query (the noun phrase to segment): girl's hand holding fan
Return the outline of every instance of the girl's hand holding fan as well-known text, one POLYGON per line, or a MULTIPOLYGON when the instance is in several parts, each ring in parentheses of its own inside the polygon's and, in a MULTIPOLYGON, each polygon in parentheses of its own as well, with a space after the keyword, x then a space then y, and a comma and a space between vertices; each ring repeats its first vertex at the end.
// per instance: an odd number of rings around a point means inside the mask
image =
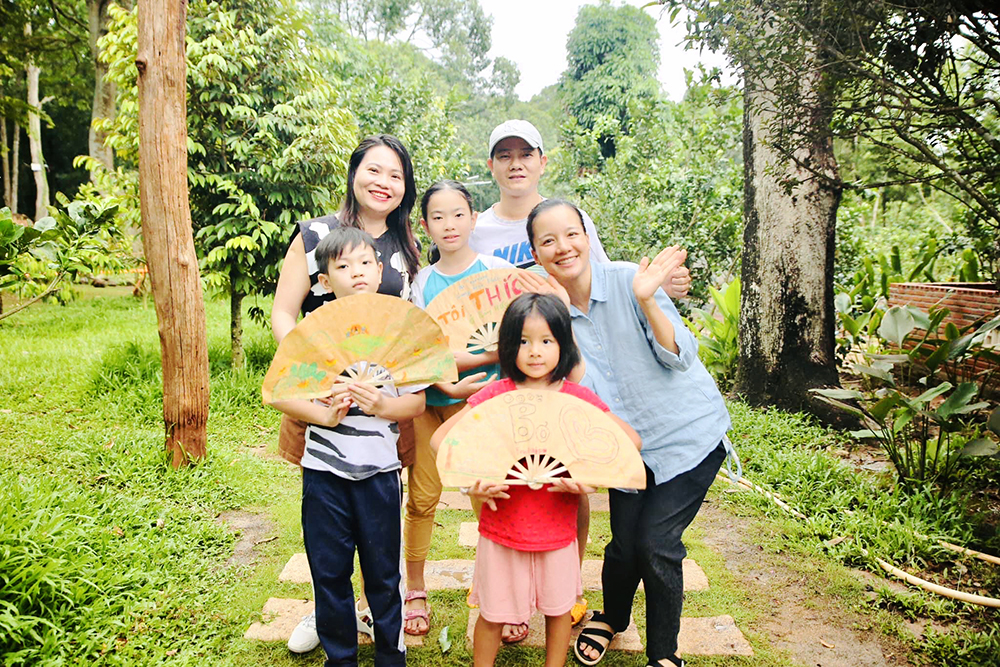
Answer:
POLYGON ((495 499, 508 499, 511 497, 506 492, 509 488, 508 484, 496 483, 490 483, 478 478, 466 491, 467 495, 479 498, 483 500, 485 505, 489 507, 493 512, 497 510, 495 499))

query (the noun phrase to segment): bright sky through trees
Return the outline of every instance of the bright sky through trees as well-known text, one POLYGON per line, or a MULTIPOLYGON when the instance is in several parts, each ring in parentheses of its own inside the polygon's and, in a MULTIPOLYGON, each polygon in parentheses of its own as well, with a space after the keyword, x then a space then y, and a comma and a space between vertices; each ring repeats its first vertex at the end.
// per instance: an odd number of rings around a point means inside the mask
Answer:
MULTIPOLYGON (((493 17, 492 48, 489 57, 504 56, 517 63, 521 76, 516 92, 521 99, 527 100, 546 86, 557 82, 560 75, 566 68, 565 46, 567 36, 574 24, 580 6, 598 3, 594 0, 479 0, 484 11, 493 17)), ((724 55, 707 52, 701 55, 695 50, 685 50, 682 43, 685 33, 683 24, 671 27, 668 15, 661 16, 658 7, 645 10, 656 18, 660 33, 661 61, 659 78, 667 95, 674 100, 680 100, 685 90, 683 68, 691 69, 700 61, 709 66, 726 67, 724 55)), ((646 4, 649 0, 627 0, 628 4, 639 6, 646 4)))

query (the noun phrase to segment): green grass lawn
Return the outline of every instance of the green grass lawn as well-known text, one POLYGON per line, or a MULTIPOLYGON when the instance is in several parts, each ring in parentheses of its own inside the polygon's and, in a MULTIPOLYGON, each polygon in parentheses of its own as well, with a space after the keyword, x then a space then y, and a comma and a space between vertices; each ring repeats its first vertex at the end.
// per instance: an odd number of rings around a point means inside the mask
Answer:
MULTIPOLYGON (((167 467, 163 444, 159 351, 153 303, 116 296, 79 300, 67 306, 39 304, 0 324, 0 439, 4 446, 4 464, 0 469, 0 658, 4 665, 108 664, 321 665, 321 653, 293 657, 282 644, 252 643, 241 638, 269 597, 309 597, 309 586, 278 583, 277 575, 291 554, 301 551, 298 471, 277 459, 259 456, 261 446, 275 453, 279 414, 260 404, 259 386, 275 348, 267 328, 249 322, 246 327, 247 369, 233 372, 228 363, 228 303, 207 302, 212 391, 207 459, 196 467, 175 471, 167 467), (220 512, 236 509, 257 513, 270 522, 273 539, 255 546, 255 564, 226 567, 237 537, 216 519, 220 512)), ((771 648, 767 637, 753 631, 755 620, 769 612, 734 580, 719 556, 704 546, 696 529, 690 533, 689 548, 714 584, 709 591, 688 595, 687 608, 698 615, 731 614, 750 639, 757 654, 753 659, 691 659, 689 665, 791 665, 787 656, 771 648)), ((423 647, 411 650, 411 665, 469 665, 472 657, 464 639, 467 614, 464 591, 432 591, 433 627, 423 647), (447 626, 452 649, 443 654, 437 637, 447 626)), ((457 545, 458 526, 471 515, 445 509, 439 513, 430 559, 474 558, 473 550, 457 545)), ((733 411, 743 435, 756 441, 774 439, 762 430, 771 417, 741 408, 733 411)), ((588 557, 599 559, 609 532, 607 514, 594 513, 588 557)), ((502 650, 497 665, 543 664, 541 650, 514 648, 502 650)), ((729 498, 763 522, 784 521, 762 500, 729 498)), ((776 469, 802 466, 798 459, 777 457, 772 470, 763 465, 756 450, 748 449, 750 465, 777 475, 776 469)), ((616 654, 601 664, 645 666, 643 656, 616 654)), ((795 421, 778 425, 780 434, 802 436, 803 425, 795 421)), ((794 558, 814 564, 820 550, 804 550, 794 558)), ((600 593, 588 593, 591 609, 601 608, 600 593)), ((635 617, 643 633, 641 592, 635 617)), ((826 436, 818 429, 807 433, 822 445, 826 436)), ((803 540, 818 534, 814 526, 802 531, 803 540)), ((371 648, 362 649, 362 660, 371 660, 371 648)), ((816 473, 837 477, 815 463, 816 473)))

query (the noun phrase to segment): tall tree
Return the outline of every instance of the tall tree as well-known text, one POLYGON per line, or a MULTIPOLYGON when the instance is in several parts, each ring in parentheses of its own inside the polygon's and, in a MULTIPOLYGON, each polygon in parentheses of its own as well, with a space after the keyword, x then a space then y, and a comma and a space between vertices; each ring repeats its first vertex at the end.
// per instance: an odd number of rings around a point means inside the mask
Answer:
MULTIPOLYGON (((279 266, 296 222, 334 210, 344 185, 346 161, 357 140, 357 127, 340 103, 342 96, 337 76, 323 76, 316 64, 332 58, 326 49, 302 41, 303 14, 291 3, 264 3, 230 0, 191 3, 187 34, 188 98, 187 128, 190 148, 188 171, 191 213, 194 221, 195 245, 207 287, 229 295, 232 366, 243 366, 242 321, 245 297, 274 291, 279 266)), ((117 84, 121 111, 113 122, 101 122, 126 169, 140 142, 135 130, 135 71, 125 65, 134 61, 134 13, 115 8, 102 59, 108 61, 109 79, 117 84)), ((113 171, 115 189, 128 187, 127 169, 113 171)))
MULTIPOLYGON (((40 70, 33 56, 29 55, 26 65, 27 97, 28 111, 28 135, 31 160, 31 164, 36 190, 34 217, 36 221, 48 215, 48 208, 50 201, 48 178, 42 149, 41 122, 42 105, 52 98, 40 99, 39 86, 40 70)), ((32 32, 31 24, 27 23, 24 27, 24 34, 26 38, 30 39, 32 32)))
POLYGON ((628 134, 632 121, 629 105, 635 101, 655 99, 659 90, 657 71, 659 62, 658 31, 654 20, 640 9, 628 5, 617 7, 604 0, 600 4, 581 6, 574 27, 567 39, 567 68, 560 80, 560 92, 568 112, 586 132, 602 124, 601 152, 605 158, 615 154, 614 134, 628 134))
MULTIPOLYGON (((823 3, 788 0, 772 3, 737 0, 710 4, 696 0, 689 30, 713 47, 723 47, 742 73, 744 89, 744 231, 741 278, 740 351, 735 390, 753 405, 772 405, 791 410, 809 410, 829 419, 838 416, 810 395, 810 388, 839 384, 834 347, 833 268, 836 214, 842 192, 830 127, 837 88, 824 53, 810 40, 810 30, 839 20, 823 3), (801 10, 802 26, 795 30, 780 20, 791 5, 801 10)), ((660 4, 674 5, 677 12, 681 3, 666 0, 660 4)))
POLYGON ((209 399, 209 374, 204 303, 191 226, 187 186, 186 65, 185 61, 186 3, 181 0, 145 0, 139 5, 136 66, 138 70, 139 136, 139 185, 145 253, 156 307, 162 358, 164 416, 167 446, 174 467, 205 456, 209 399))
MULTIPOLYGON (((802 121, 814 124, 809 131, 815 142, 799 150, 794 161, 776 147, 776 114, 771 81, 766 72, 744 65, 744 234, 742 256, 740 331, 740 351, 735 390, 753 405, 773 405, 791 410, 807 409, 831 416, 807 391, 812 388, 839 384, 834 348, 833 269, 836 214, 841 192, 835 185, 838 171, 829 130, 829 101, 821 99, 828 94, 821 74, 815 71, 801 78, 800 95, 804 105, 817 111, 802 121), (828 178, 817 178, 816 171, 828 178)), ((767 39, 768 17, 763 11, 756 26, 762 39, 767 39)))
POLYGON ((91 112, 91 124, 88 137, 88 155, 108 170, 113 169, 114 159, 114 151, 112 147, 105 145, 106 133, 94 126, 94 121, 101 119, 113 119, 115 114, 116 86, 108 76, 108 65, 100 59, 99 39, 107 34, 109 19, 108 7, 113 0, 87 0, 90 54, 94 64, 95 78, 93 100, 91 112))

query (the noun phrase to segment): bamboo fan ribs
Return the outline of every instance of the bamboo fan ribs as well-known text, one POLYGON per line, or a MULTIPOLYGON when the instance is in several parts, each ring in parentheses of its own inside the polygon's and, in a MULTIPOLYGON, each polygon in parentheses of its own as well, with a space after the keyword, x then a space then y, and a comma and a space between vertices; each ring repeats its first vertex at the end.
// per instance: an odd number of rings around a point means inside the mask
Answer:
POLYGON ((426 311, 441 327, 447 337, 450 349, 454 352, 466 351, 473 352, 496 351, 499 324, 509 303, 523 292, 519 277, 526 271, 512 269, 494 269, 475 274, 462 279, 441 292, 427 305, 426 311))
POLYGON ((323 305, 304 318, 282 341, 265 378, 262 389, 264 403, 292 399, 311 399, 332 395, 337 384, 365 382, 379 386, 391 382, 398 385, 457 381, 457 369, 441 328, 421 309, 397 297, 366 293, 345 297, 323 305))
POLYGON ((645 471, 639 452, 623 430, 601 410, 574 396, 548 390, 519 390, 499 395, 478 405, 458 420, 443 441, 437 456, 437 463, 442 482, 447 486, 468 486, 480 479, 489 482, 528 486, 535 489, 567 475, 577 482, 591 485, 618 488, 645 488, 645 471))

